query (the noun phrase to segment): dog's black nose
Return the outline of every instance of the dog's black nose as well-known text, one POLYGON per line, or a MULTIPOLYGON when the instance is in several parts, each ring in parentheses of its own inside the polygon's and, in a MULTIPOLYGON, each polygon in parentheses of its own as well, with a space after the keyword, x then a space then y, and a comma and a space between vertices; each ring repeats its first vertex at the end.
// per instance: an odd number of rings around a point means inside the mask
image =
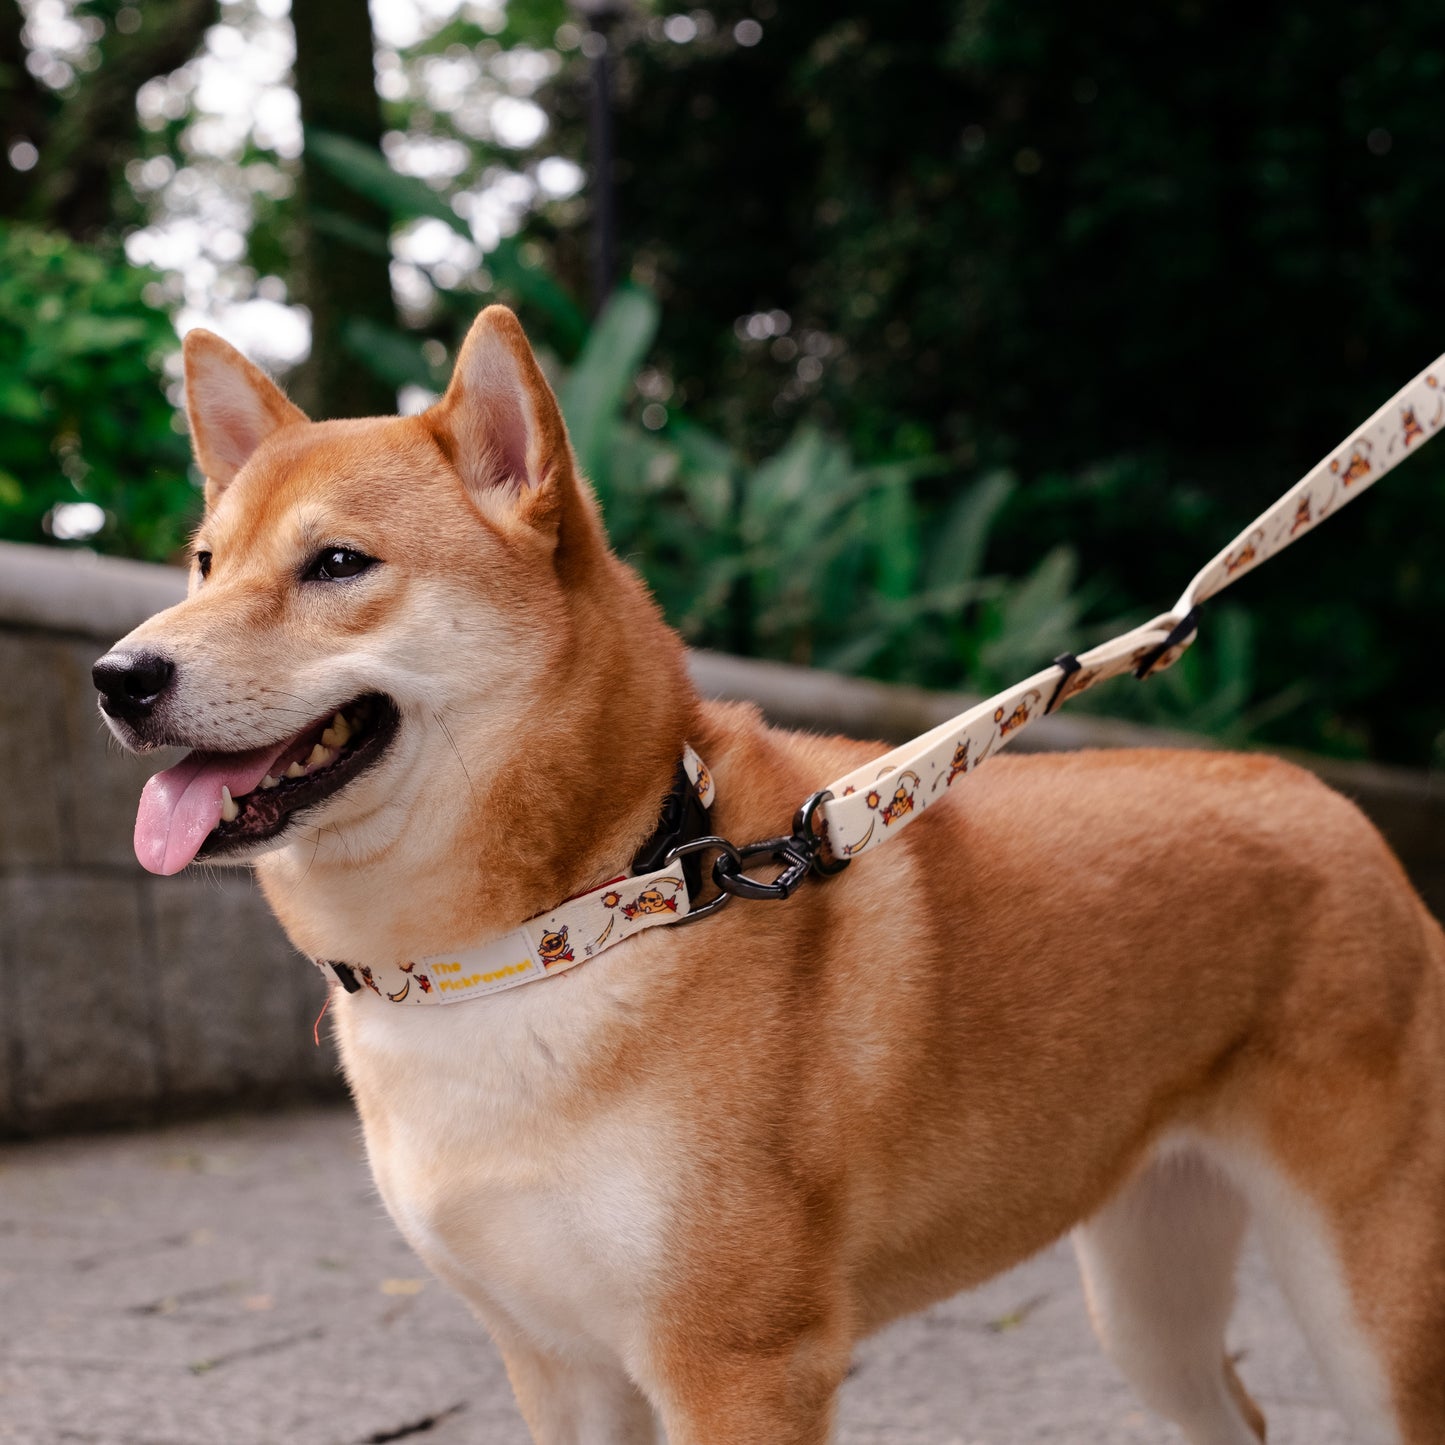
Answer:
POLYGON ((134 720, 149 713, 166 690, 174 675, 174 664, 162 654, 142 651, 136 653, 112 652, 99 659, 92 668, 93 682, 99 693, 101 709, 110 716, 134 720))

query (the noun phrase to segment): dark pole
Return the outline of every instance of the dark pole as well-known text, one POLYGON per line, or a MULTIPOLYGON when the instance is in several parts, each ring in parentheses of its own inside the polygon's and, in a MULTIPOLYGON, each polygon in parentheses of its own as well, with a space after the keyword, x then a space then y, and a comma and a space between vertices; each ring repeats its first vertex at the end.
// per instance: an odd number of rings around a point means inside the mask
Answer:
POLYGON ((592 272, 594 312, 600 312, 609 298, 616 280, 616 206, 613 176, 613 120, 611 106, 610 43, 610 24, 603 20, 590 32, 600 43, 591 62, 591 97, 590 124, 592 160, 592 272))
POLYGON ((588 22, 582 49, 590 61, 590 96, 589 121, 592 293, 594 314, 602 311, 616 283, 617 255, 617 218, 613 166, 613 135, 611 54, 613 37, 624 15, 626 0, 572 0, 573 8, 588 22))

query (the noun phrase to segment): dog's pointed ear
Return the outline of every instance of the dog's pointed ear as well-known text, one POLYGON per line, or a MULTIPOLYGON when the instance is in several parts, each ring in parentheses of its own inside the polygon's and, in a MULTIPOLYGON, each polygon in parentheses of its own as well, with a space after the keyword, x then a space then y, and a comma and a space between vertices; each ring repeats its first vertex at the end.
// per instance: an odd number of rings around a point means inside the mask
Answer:
POLYGON ((259 445, 279 429, 309 420, 263 372, 217 335, 199 328, 186 333, 183 344, 186 407, 195 458, 206 478, 206 504, 212 505, 259 445))
POLYGON ((505 306, 491 305, 478 316, 462 345, 447 392, 426 415, 438 440, 476 502, 491 516, 510 511, 538 528, 555 527, 560 517, 563 495, 575 472, 572 455, 560 409, 515 315, 505 306))

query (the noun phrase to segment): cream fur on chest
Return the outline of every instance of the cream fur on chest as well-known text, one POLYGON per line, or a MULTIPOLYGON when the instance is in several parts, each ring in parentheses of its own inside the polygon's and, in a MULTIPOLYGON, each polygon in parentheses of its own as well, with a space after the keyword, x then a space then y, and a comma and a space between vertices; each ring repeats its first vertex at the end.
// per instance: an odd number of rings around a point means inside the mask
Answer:
POLYGON ((338 1034, 361 1112, 369 1158, 382 1198, 404 1236, 426 1263, 460 1292, 495 1331, 522 1334, 538 1347, 575 1356, 621 1360, 643 1348, 645 1302, 665 1261, 665 1241, 679 1186, 677 1125, 661 1109, 589 1108, 582 1079, 626 995, 596 964, 562 986, 518 991, 481 1008, 416 1013, 391 1008, 368 992, 339 1000, 338 1034))

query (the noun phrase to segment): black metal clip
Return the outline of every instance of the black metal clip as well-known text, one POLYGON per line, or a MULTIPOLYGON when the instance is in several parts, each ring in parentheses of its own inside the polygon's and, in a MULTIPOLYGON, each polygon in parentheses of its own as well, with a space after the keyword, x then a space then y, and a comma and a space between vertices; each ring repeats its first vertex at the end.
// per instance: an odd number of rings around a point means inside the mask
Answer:
POLYGON ((795 814, 792 834, 759 841, 737 850, 734 856, 724 854, 715 861, 712 873, 714 883, 726 893, 755 900, 786 900, 813 871, 827 877, 841 871, 851 860, 846 858, 827 861, 823 856, 825 841, 823 834, 814 830, 814 817, 819 806, 833 794, 823 790, 810 796, 795 814), (783 866, 772 879, 759 879, 747 876, 746 868, 751 861, 765 857, 783 866))
POLYGON ((828 860, 824 859, 825 835, 814 830, 814 817, 819 806, 833 795, 826 789, 810 795, 794 816, 792 834, 763 840, 739 847, 720 837, 708 836, 681 843, 670 849, 664 861, 670 864, 702 850, 718 852, 710 874, 719 894, 701 906, 691 909, 681 921, 691 921, 717 911, 736 896, 757 901, 778 901, 790 897, 812 871, 826 877, 842 871, 852 860, 848 858, 828 860), (781 871, 769 880, 748 876, 749 864, 765 858, 782 865, 781 871))
POLYGON ((812 870, 822 876, 832 876, 844 870, 852 861, 851 857, 843 856, 829 861, 824 858, 826 839, 825 834, 814 831, 814 817, 821 804, 833 798, 832 790, 822 789, 810 795, 795 814, 793 822, 793 838, 810 852, 812 870))
POLYGON ((715 862, 712 871, 713 882, 725 893, 754 900, 783 900, 791 895, 812 870, 813 854, 799 846, 799 839, 779 836, 747 845, 738 850, 736 858, 723 853, 715 862), (770 881, 749 877, 745 870, 750 862, 762 858, 767 858, 782 864, 782 870, 770 881))

